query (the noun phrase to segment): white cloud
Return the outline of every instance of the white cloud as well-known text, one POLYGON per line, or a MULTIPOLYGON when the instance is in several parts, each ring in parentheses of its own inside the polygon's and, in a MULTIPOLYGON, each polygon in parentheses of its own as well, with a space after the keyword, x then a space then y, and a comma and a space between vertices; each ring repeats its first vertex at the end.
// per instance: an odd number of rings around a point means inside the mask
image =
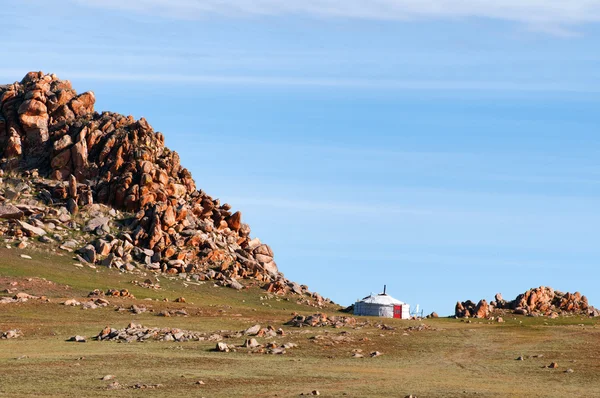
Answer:
POLYGON ((211 14, 217 14, 238 16, 257 15, 305 15, 321 17, 330 17, 397 20, 434 19, 455 19, 475 17, 521 22, 534 29, 562 35, 571 34, 569 26, 600 21, 600 0, 426 0, 247 0, 70 0, 82 4, 108 8, 132 10, 138 12, 180 18, 196 18, 211 14))
MULTIPOLYGON (((358 89, 387 90, 441 91, 528 92, 596 93, 600 93, 600 86, 575 83, 559 83, 530 81, 526 82, 508 81, 431 80, 373 79, 349 78, 317 78, 288 76, 224 75, 161 73, 108 72, 88 70, 84 71, 59 68, 55 68, 50 71, 61 77, 73 80, 112 81, 118 81, 134 83, 147 82, 181 84, 214 85, 293 87, 324 87, 358 89)), ((19 69, 0 69, 0 79, 18 82, 31 68, 19 69)))

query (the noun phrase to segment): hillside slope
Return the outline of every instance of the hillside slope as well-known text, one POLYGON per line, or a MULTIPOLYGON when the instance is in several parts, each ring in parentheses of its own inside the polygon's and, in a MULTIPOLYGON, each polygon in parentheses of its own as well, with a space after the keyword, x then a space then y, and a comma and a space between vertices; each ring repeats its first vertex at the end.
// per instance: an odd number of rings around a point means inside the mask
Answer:
POLYGON ((5 175, 0 199, 6 206, 0 213, 2 231, 10 236, 36 238, 45 234, 44 241, 66 250, 64 242, 68 234, 57 231, 56 227, 80 232, 78 245, 80 260, 130 270, 136 267, 171 274, 193 275, 201 279, 213 279, 238 289, 243 288, 238 280, 246 279, 260 284, 271 293, 306 295, 321 305, 324 299, 307 291, 307 287, 288 281, 279 271, 270 247, 251 235, 250 227, 244 223, 240 212, 232 212, 230 205, 221 203, 196 187, 190 172, 181 165, 179 155, 165 147, 163 134, 154 131, 147 121, 109 112, 94 112, 95 95, 90 91, 78 95, 69 82, 41 72, 29 72, 20 82, 0 87, 0 167, 5 175))

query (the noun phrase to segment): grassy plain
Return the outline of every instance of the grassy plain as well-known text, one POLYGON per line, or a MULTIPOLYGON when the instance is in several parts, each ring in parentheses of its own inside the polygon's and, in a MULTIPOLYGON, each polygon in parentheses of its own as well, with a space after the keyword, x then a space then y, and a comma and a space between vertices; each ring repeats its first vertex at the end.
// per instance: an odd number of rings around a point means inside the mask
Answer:
MULTIPOLYGON (((11 289, 48 297, 50 302, 33 301, 0 305, 0 331, 18 328, 24 333, 20 338, 0 341, 0 396, 13 397, 234 397, 287 397, 318 390, 322 396, 371 397, 403 397, 411 394, 420 397, 600 397, 600 331, 598 320, 578 317, 556 319, 519 317, 510 317, 503 323, 474 320, 470 323, 447 318, 418 321, 384 320, 393 330, 377 329, 378 319, 359 318, 371 324, 360 328, 296 328, 284 325, 296 313, 307 315, 320 311, 289 299, 267 298, 267 294, 255 287, 240 292, 208 283, 197 285, 160 277, 161 290, 150 290, 131 284, 132 280, 143 280, 150 276, 126 274, 113 270, 76 267, 70 257, 32 250, 0 249, 0 291, 11 289), (286 336, 259 340, 262 344, 273 340, 279 343, 294 342, 300 346, 282 355, 250 354, 244 349, 229 353, 213 352, 215 342, 98 342, 90 339, 106 326, 122 328, 132 321, 147 326, 175 327, 195 331, 243 330, 257 323, 285 329, 286 336), (137 299, 109 298, 109 307, 90 310, 60 305, 64 300, 72 298, 84 300, 88 293, 95 289, 127 288, 137 299), (115 306, 127 307, 133 304, 151 306, 153 311, 137 315, 115 311, 115 306), (190 314, 186 317, 157 317, 160 310, 183 308, 190 314), (88 337, 87 343, 73 343, 64 341, 75 334, 88 337), (136 383, 161 386, 155 389, 133 389, 136 383), (107 387, 115 379, 125 388, 110 391, 107 387), (365 358, 352 358, 355 349, 363 350, 365 358), (409 330, 424 323, 430 330, 409 330), (99 380, 107 374, 116 375, 112 381, 99 380), (370 359, 371 351, 380 351, 383 355, 370 359), (186 303, 174 303, 174 298, 186 297, 186 303), (557 369, 546 368, 552 361, 560 364, 557 369), (33 260, 19 258, 26 252, 33 260)), ((228 344, 243 344, 243 338, 226 340, 228 344)), ((327 315, 345 315, 328 308, 327 315)))

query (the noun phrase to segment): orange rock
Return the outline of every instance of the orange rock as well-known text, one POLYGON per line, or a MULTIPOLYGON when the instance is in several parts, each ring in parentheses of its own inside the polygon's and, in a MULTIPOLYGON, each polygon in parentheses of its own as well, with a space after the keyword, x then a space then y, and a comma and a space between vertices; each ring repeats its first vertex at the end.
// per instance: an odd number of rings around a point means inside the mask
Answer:
POLYGON ((241 213, 242 212, 238 211, 234 213, 234 214, 227 218, 227 223, 228 227, 232 230, 237 231, 240 229, 241 225, 241 213))
POLYGON ((475 312, 474 317, 479 318, 487 318, 489 315, 489 306, 486 300, 484 299, 480 300, 475 309, 475 312))
POLYGON ((7 141, 5 150, 4 151, 4 155, 8 158, 19 157, 22 153, 22 146, 20 137, 14 128, 10 128, 9 137, 7 141))

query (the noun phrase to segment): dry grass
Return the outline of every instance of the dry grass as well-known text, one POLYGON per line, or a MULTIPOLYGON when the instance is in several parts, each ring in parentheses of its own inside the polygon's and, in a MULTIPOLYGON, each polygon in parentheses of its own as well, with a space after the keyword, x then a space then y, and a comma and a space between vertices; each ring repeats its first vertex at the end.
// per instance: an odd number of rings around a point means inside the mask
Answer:
MULTIPOLYGON (((423 321, 438 330, 404 332, 406 327, 418 325, 419 321, 386 320, 395 330, 381 330, 371 326, 360 329, 292 328, 283 325, 293 312, 314 313, 315 309, 284 300, 259 300, 265 293, 256 289, 240 292, 207 284, 183 286, 181 281, 160 280, 164 289, 154 291, 131 285, 130 280, 143 278, 103 269, 76 268, 68 257, 29 251, 34 260, 21 260, 17 250, 0 249, 0 290, 15 280, 29 293, 49 295, 51 303, 31 302, 0 306, 0 331, 19 327, 24 334, 23 338, 0 341, 0 396, 13 397, 149 396, 163 397, 297 396, 316 389, 324 396, 373 397, 405 396, 411 394, 424 397, 503 397, 600 396, 600 332, 597 321, 575 317, 555 320, 519 317, 502 324, 483 322, 466 323, 451 318, 423 321), (168 326, 200 331, 242 330, 256 323, 285 328, 287 336, 258 341, 296 342, 300 346, 280 356, 249 354, 242 350, 230 353, 213 352, 214 342, 166 342, 126 343, 105 342, 69 343, 64 340, 75 334, 91 337, 107 325, 120 328, 132 321, 149 326, 168 326), (94 288, 128 288, 137 299, 110 299, 111 306, 94 310, 66 307, 58 303, 67 298, 83 298, 94 288), (162 384, 157 390, 107 390, 108 382, 99 379, 111 373, 121 385, 162 384), (113 305, 127 306, 133 303, 151 305, 155 312, 136 315, 114 311, 113 305), (185 307, 190 317, 156 317, 157 311, 185 307), (363 349, 366 358, 352 359, 352 349, 363 349), (385 355, 369 359, 368 352, 377 350, 385 355), (188 299, 186 304, 171 302, 180 295, 188 299), (558 370, 543 367, 554 361, 559 363, 558 370), (34 276, 48 279, 52 284, 38 280, 26 280, 34 276), (169 298, 169 302, 145 300, 169 298), (565 373, 566 368, 572 368, 574 373, 565 373), (514 360, 521 355, 525 361, 514 360)), ((242 337, 227 343, 243 343, 242 337)))

